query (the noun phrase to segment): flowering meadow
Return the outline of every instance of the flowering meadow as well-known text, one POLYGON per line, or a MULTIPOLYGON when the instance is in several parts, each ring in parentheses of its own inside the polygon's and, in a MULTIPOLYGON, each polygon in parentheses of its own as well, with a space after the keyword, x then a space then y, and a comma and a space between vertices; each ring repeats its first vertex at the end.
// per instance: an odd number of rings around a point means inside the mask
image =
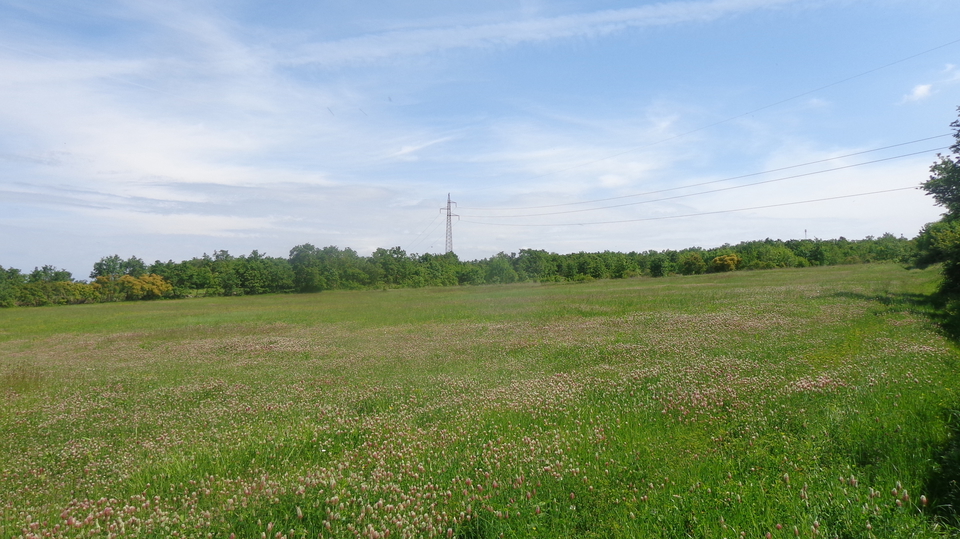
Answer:
POLYGON ((950 506, 956 497, 958 396, 957 347, 939 331, 926 297, 936 286, 938 273, 879 264, 557 284, 411 289, 85 305, 0 310, 0 537, 221 537, 249 538, 748 537, 947 537, 957 530, 950 506))

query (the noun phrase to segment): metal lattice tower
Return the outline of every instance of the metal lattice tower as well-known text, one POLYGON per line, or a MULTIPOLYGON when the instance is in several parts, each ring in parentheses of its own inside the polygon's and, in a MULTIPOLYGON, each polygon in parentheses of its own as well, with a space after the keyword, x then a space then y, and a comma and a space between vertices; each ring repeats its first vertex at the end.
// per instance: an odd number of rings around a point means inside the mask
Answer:
MULTIPOLYGON (((452 206, 457 204, 451 200, 448 192, 448 198, 445 210, 446 210, 446 238, 445 253, 449 253, 453 252, 452 220, 452 217, 458 217, 460 216, 452 213, 452 206)), ((442 207, 441 211, 445 209, 442 207)))

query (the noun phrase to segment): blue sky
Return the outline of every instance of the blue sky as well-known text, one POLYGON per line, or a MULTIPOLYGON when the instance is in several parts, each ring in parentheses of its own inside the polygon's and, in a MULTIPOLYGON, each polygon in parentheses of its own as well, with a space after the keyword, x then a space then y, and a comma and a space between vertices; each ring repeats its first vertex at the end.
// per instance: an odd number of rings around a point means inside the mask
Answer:
POLYGON ((783 204, 916 186, 926 178, 937 149, 951 144, 946 134, 960 104, 960 4, 954 0, 721 0, 649 2, 592 1, 226 2, 195 0, 77 2, 0 0, 0 265, 28 270, 47 263, 85 277, 96 260, 109 254, 178 261, 225 248, 237 256, 256 250, 281 257, 297 244, 338 245, 367 254, 378 247, 400 246, 412 253, 444 251, 443 207, 448 192, 458 204, 453 243, 462 260, 535 247, 560 252, 708 247, 761 238, 857 238, 889 232, 910 237, 941 213, 920 190, 904 190, 803 204, 783 204))

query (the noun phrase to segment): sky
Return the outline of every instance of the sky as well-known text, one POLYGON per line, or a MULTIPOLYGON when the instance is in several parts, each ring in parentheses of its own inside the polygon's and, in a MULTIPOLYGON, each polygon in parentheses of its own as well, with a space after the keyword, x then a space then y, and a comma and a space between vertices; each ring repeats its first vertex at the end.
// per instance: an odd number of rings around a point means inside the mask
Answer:
POLYGON ((99 2, 0 0, 0 265, 28 270, 50 264, 85 279, 98 259, 109 255, 178 262, 218 250, 283 257, 296 245, 339 246, 367 255, 377 248, 400 247, 410 253, 444 253, 447 195, 454 201, 452 223, 454 252, 464 261, 530 248, 556 252, 661 250, 716 246, 766 238, 861 238, 889 233, 911 237, 942 213, 917 186, 928 178, 931 162, 953 142, 950 125, 960 104, 960 3, 955 0, 697 0, 656 2, 603 0, 381 1, 107 0, 99 2))

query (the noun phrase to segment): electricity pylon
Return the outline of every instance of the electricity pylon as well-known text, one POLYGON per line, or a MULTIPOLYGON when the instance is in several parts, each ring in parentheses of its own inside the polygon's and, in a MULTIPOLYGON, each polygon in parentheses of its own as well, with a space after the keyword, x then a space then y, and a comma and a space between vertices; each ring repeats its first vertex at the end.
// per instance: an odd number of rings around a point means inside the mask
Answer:
MULTIPOLYGON (((452 209, 453 205, 456 205, 456 202, 451 201, 449 192, 448 194, 448 198, 445 210, 446 210, 446 238, 445 253, 449 253, 453 252, 452 220, 452 217, 457 217, 459 220, 459 215, 453 214, 452 209)), ((444 207, 439 209, 443 211, 444 207)))

